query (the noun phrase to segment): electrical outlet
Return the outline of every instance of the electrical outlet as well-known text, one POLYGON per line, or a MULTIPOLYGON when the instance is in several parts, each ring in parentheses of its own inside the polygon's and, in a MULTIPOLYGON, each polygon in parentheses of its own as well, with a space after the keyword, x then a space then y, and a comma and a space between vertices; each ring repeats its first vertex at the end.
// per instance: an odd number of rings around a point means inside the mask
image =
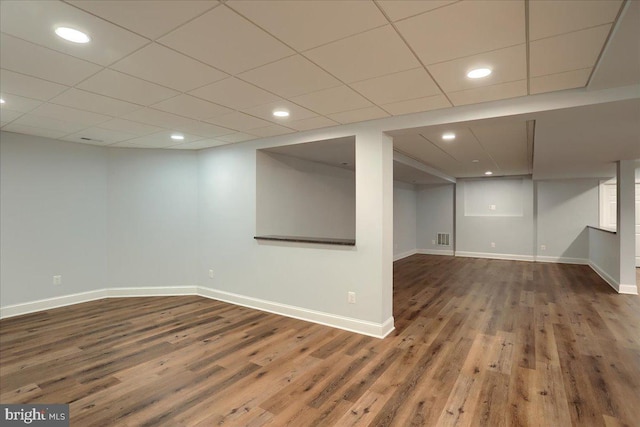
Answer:
POLYGON ((348 303, 351 304, 355 304, 356 302, 356 296, 355 292, 350 292, 352 291, 348 292, 348 303))
POLYGON ((496 210, 496 205, 492 204, 493 205, 489 205, 489 210, 494 211, 496 210))
POLYGON ((213 279, 214 275, 214 271, 213 269, 209 269, 209 278, 213 279))
POLYGON ((62 276, 60 275, 54 275, 53 278, 53 285, 61 285, 62 283, 62 276))
POLYGON ((434 238, 432 241, 433 246, 434 245, 436 244, 436 240, 434 238))
POLYGON ((542 251, 546 251, 547 247, 546 249, 546 245, 540 245, 540 250, 542 251))
POLYGON ((491 244, 490 242, 491 248, 495 248, 496 246, 495 242, 491 242, 491 244))

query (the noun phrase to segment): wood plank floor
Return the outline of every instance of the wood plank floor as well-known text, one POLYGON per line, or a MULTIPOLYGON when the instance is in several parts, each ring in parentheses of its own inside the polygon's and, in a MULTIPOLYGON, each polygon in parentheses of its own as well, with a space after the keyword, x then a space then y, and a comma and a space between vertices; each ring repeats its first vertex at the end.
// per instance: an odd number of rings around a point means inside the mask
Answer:
POLYGON ((394 263, 394 313, 397 329, 390 337, 381 340, 197 297, 158 297, 101 300, 0 321, 0 402, 5 403, 70 403, 72 426, 449 426, 640 426, 640 297, 617 294, 586 266, 563 265, 416 255, 394 263))

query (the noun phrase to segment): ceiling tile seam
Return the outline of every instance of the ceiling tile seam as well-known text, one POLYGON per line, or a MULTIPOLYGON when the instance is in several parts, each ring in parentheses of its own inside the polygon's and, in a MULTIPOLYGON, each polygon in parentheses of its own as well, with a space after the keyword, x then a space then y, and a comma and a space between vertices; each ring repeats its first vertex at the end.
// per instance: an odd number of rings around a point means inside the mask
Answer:
MULTIPOLYGON (((68 85, 56 82, 38 77, 33 76, 20 72, 8 69, 9 68, 0 68, 0 73, 4 70, 27 77, 44 81, 50 83, 66 87, 66 89, 62 92, 53 96, 45 101, 39 100, 37 101, 46 102, 47 102, 63 93, 67 90, 74 87, 68 85)), ((9 92, 5 93, 10 93, 17 96, 21 96, 29 99, 34 99, 29 97, 9 92)))
MULTIPOLYGON (((575 33, 589 30, 614 24, 617 19, 615 20, 611 21, 590 26, 562 33, 531 40, 532 43, 550 39, 564 36, 575 33)), ((630 0, 635 1, 637 0, 630 0)), ((627 3, 622 3, 625 4, 627 3)))
POLYGON ((427 67, 406 39, 401 33, 395 24, 389 20, 389 18, 384 11, 376 1, 374 3, 387 19, 395 32, 400 38, 405 45, 409 50, 414 57, 423 68, 428 75, 441 93, 447 100, 451 105, 454 105, 439 83, 427 68, 427 67))
POLYGON ((502 169, 494 158, 491 154, 484 146, 471 127, 468 127, 469 131, 471 134, 475 139, 478 144, 493 163, 497 169, 497 170, 502 171, 502 169))
POLYGON ((514 80, 511 80, 492 84, 488 85, 484 85, 471 88, 453 91, 448 92, 448 94, 454 94, 471 91, 481 89, 493 87, 512 83, 525 81, 525 79, 518 79, 514 80))
POLYGON ((395 152, 399 153, 420 163, 421 164, 434 169, 435 170, 441 173, 446 175, 450 175, 450 174, 435 166, 431 164, 427 163, 423 160, 417 158, 413 155, 406 152, 398 148, 394 147, 393 148, 393 152, 395 152))
POLYGON ((442 61, 435 62, 427 64, 426 67, 430 67, 460 60, 472 57, 477 56, 488 54, 495 52, 520 46, 525 46, 526 42, 524 43, 518 43, 497 48, 485 51, 478 52, 467 55, 462 56, 449 59, 442 61))
POLYGON ((530 19, 529 0, 525 0, 524 4, 525 20, 525 33, 526 55, 526 77, 527 95, 531 95, 530 88, 530 82, 531 74, 530 67, 531 69, 530 60, 530 19))
POLYGON ((585 67, 579 68, 563 71, 547 74, 532 76, 531 79, 541 78, 542 77, 546 77, 564 74, 579 71, 587 70, 591 70, 595 67, 593 66, 589 66, 591 67, 585 67))
POLYGON ((463 162, 442 148, 438 145, 433 142, 428 138, 422 134, 417 134, 424 139, 426 141, 442 152, 446 155, 450 157, 455 161, 459 163, 462 166, 464 166, 464 162, 463 162))
MULTIPOLYGON (((78 108, 71 106, 59 103, 52 101, 56 98, 68 92, 69 90, 74 89, 78 91, 107 98, 111 100, 128 103, 136 106, 141 108, 132 111, 128 113, 123 113, 123 115, 132 113, 141 109, 145 108, 146 106, 138 103, 124 100, 119 98, 115 98, 111 96, 92 92, 84 89, 80 89, 75 87, 69 87, 62 92, 55 96, 44 102, 49 104, 78 109, 78 108)), ((85 111, 90 112, 97 114, 101 114, 109 116, 116 118, 123 117, 121 116, 115 116, 111 114, 105 113, 100 113, 89 110, 85 111)))
MULTIPOLYGON (((400 22, 419 16, 427 14, 434 11, 454 5, 462 0, 456 0, 454 2, 442 5, 430 10, 422 12, 409 16, 401 18, 395 21, 393 21, 388 17, 386 13, 382 12, 384 13, 386 18, 391 22, 400 22)), ((376 3, 378 3, 378 0, 372 0, 376 3)))
POLYGON ((616 17, 611 25, 611 27, 600 52, 593 66, 592 65, 592 70, 586 82, 585 87, 589 87, 593 76, 597 70, 599 66, 601 60, 603 56, 609 45, 613 35, 616 31, 620 22, 620 18, 630 6, 632 0, 624 0, 624 1, 620 8, 616 17))

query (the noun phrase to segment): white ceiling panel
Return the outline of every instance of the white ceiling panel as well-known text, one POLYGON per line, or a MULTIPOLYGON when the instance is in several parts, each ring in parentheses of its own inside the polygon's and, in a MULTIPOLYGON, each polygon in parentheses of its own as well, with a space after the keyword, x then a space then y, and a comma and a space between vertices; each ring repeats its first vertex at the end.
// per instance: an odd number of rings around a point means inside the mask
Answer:
POLYGON ((356 0, 326 1, 322 0, 308 1, 240 1, 232 0, 227 4, 298 51, 302 51, 359 33, 388 23, 373 2, 356 0))
POLYGON ((564 0, 555 0, 553 1, 530 1, 529 6, 529 17, 530 21, 529 34, 530 40, 535 40, 610 23, 614 21, 622 4, 622 0, 592 0, 586 1, 564 0))
POLYGON ((438 95, 434 96, 426 97, 386 104, 380 106, 393 115, 399 115, 420 112, 450 107, 452 105, 444 95, 438 95))
POLYGON ((72 0, 68 2, 91 13, 146 37, 151 39, 155 39, 213 7, 217 6, 219 2, 212 0, 193 1, 187 0, 127 0, 125 8, 121 0, 101 0, 97 1, 77 0, 72 0))
POLYGON ((63 2, 53 1, 13 1, 3 0, 0 4, 0 24, 4 33, 10 34, 21 39, 101 65, 106 66, 116 61, 146 44, 148 40, 133 33, 103 20, 63 2), (84 32, 91 38, 91 42, 86 44, 73 43, 62 39, 54 33, 55 29, 60 26, 70 27, 84 32))
POLYGON ((85 127, 98 124, 110 120, 111 117, 104 115, 55 104, 45 103, 32 111, 33 114, 42 117, 46 117, 68 122, 80 124, 85 127))
POLYGON ((2 127, 2 131, 12 132, 31 135, 50 138, 56 139, 61 137, 70 132, 59 131, 52 129, 41 128, 18 123, 14 121, 2 127))
POLYGON ((295 53, 294 51, 273 37, 234 12, 225 6, 219 6, 159 39, 160 43, 182 52, 228 73, 235 74, 272 62, 295 53))
POLYGON ((345 111, 349 111, 368 107, 373 104, 347 86, 340 86, 338 87, 324 90, 296 97, 291 98, 291 101, 303 106, 312 111, 325 115, 345 111))
POLYGON ((131 139, 136 138, 136 135, 127 133, 104 129, 96 127, 91 127, 70 135, 65 136, 63 139, 68 141, 91 144, 94 145, 108 145, 131 139))
POLYGON ((396 21, 423 13, 435 9, 454 3, 460 0, 431 0, 427 1, 405 0, 378 0, 377 2, 382 8, 386 14, 392 21, 396 21))
POLYGON ((7 109, 9 108, 1 108, 0 111, 0 123, 2 123, 2 127, 10 122, 15 120, 22 116, 22 115, 26 113, 7 109))
POLYGON ((504 1, 486 1, 463 1, 410 18, 397 23, 397 28, 421 59, 427 65, 525 43, 524 12, 524 0, 504 1))
POLYGON ((113 119, 106 122, 101 123, 98 127, 119 132, 125 133, 129 133, 138 136, 146 135, 163 131, 163 129, 159 127, 140 123, 123 119, 113 119))
POLYGON ((410 135, 394 136, 393 141, 394 149, 407 154, 411 157, 425 164, 433 167, 452 176, 457 176, 457 172, 463 170, 462 164, 445 152, 418 134, 412 134, 410 135))
POLYGON ((152 105, 152 108, 175 114, 189 117, 201 120, 230 113, 234 110, 185 94, 181 94, 173 98, 168 99, 159 103, 152 105))
POLYGON ((0 34, 0 62, 3 68, 19 73, 70 86, 78 83, 102 69, 100 66, 50 49, 33 44, 5 34, 0 34))
POLYGON ((45 101, 50 99, 61 93, 69 87, 37 78, 17 73, 4 69, 0 69, 0 91, 3 93, 9 93, 34 99, 45 101))
POLYGON ((141 105, 150 105, 172 97, 178 95, 178 92, 168 88, 133 77, 127 75, 110 69, 106 69, 76 86, 80 89, 108 96, 141 105))
POLYGON ((114 69, 139 78, 184 92, 224 79, 229 75, 200 62, 158 44, 154 43, 143 48, 113 65, 109 68, 114 69))
POLYGON ((483 54, 471 56, 451 61, 436 64, 426 67, 446 93, 479 87, 487 86, 519 80, 525 80, 527 76, 527 59, 526 44, 497 50, 483 54), (494 71, 488 77, 480 79, 470 79, 465 75, 470 71, 477 68, 489 68, 494 71))
POLYGON ((212 139, 205 139, 189 143, 181 144, 173 146, 167 148, 174 149, 179 149, 196 150, 210 148, 218 146, 226 145, 230 143, 212 139))
POLYGON ((278 124, 286 126, 288 122, 309 118, 317 116, 317 114, 286 100, 280 100, 278 101, 242 110, 246 113, 278 124), (273 111, 277 109, 284 109, 290 112, 290 116, 282 118, 273 116, 273 111))
POLYGON ((141 106, 112 98, 73 88, 70 89, 50 100, 50 103, 67 106, 78 109, 111 116, 118 116, 129 113, 141 108, 141 106))
POLYGON ((527 148, 527 130, 525 121, 488 126, 475 126, 471 127, 471 131, 475 136, 485 150, 498 165, 502 171, 511 170, 526 171, 523 173, 528 173, 527 148))
POLYGON ((166 131, 161 132, 136 138, 126 141, 128 144, 156 148, 161 148, 189 142, 194 142, 202 139, 201 137, 187 134, 182 134, 185 140, 181 141, 172 140, 171 135, 176 132, 166 131))
POLYGON ((420 64, 406 45, 391 26, 387 25, 383 27, 372 30, 307 51, 305 55, 313 61, 343 81, 349 83, 393 73, 418 67, 420 64))
POLYGON ((274 124, 266 127, 256 128, 251 130, 251 133, 257 136, 262 137, 270 137, 274 136, 287 134, 295 132, 295 131, 286 127, 274 124))
POLYGON ((0 91, 0 96, 6 103, 0 104, 0 108, 2 111, 6 110, 10 110, 24 113, 29 112, 33 110, 43 103, 40 101, 11 94, 0 91))
POLYGON ((223 80, 192 91, 189 93, 195 96, 234 109, 243 109, 280 100, 277 96, 255 86, 235 78, 228 78, 223 80))
POLYGON ((239 112, 235 112, 233 113, 224 115, 213 118, 207 119, 207 121, 216 125, 240 131, 248 131, 255 128, 259 128, 269 126, 272 124, 267 121, 239 112))
POLYGON ((220 136, 225 135, 231 134, 235 132, 234 130, 199 121, 197 122, 191 122, 184 124, 180 124, 175 127, 176 130, 182 131, 196 135, 206 138, 216 138, 220 136))
POLYGON ((157 110, 150 108, 144 108, 122 116, 122 118, 129 120, 156 126, 167 129, 175 128, 176 126, 185 125, 198 121, 162 111, 157 110))
POLYGON ((338 125, 340 124, 323 116, 316 116, 318 117, 307 118, 309 119, 294 120, 287 123, 287 126, 294 129, 299 131, 303 131, 321 128, 338 125))
POLYGON ((30 127, 40 128, 55 131, 64 135, 77 132, 89 126, 85 124, 81 124, 77 122, 71 122, 49 117, 41 116, 31 113, 27 113, 22 116, 10 124, 22 125, 30 127))
POLYGON ((530 74, 534 77, 586 68, 594 66, 609 33, 611 25, 605 25, 536 41, 530 44, 530 74))
POLYGON ((350 86, 371 101, 379 105, 441 94, 439 89, 423 67, 413 69, 350 84, 350 86))
POLYGON ((341 85, 341 82, 305 58, 300 55, 295 55, 241 74, 238 77, 255 85, 266 89, 283 97, 288 97, 300 95, 324 89, 341 85))
POLYGON ((527 95, 527 85, 526 80, 498 84, 491 86, 487 86, 450 93, 446 94, 455 106, 471 104, 492 101, 502 99, 512 98, 527 95))
POLYGON ((217 140, 228 143, 234 143, 246 141, 256 139, 256 136, 249 134, 241 132, 237 132, 235 133, 218 137, 217 140))
POLYGON ((530 80, 530 93, 534 94, 580 87, 584 87, 588 80, 592 70, 590 67, 585 69, 577 70, 537 77, 532 77, 530 80))
POLYGON ((380 108, 376 106, 372 106, 361 109, 354 110, 331 114, 329 116, 331 119, 344 124, 376 119, 389 116, 390 115, 380 108))
POLYGON ((482 147, 472 132, 467 128, 453 125, 445 128, 448 131, 453 131, 455 134, 455 140, 446 141, 442 139, 443 131, 439 128, 432 128, 432 130, 423 131, 421 134, 432 143, 455 159, 464 164, 470 165, 475 160, 482 160, 487 158, 488 154, 482 147))

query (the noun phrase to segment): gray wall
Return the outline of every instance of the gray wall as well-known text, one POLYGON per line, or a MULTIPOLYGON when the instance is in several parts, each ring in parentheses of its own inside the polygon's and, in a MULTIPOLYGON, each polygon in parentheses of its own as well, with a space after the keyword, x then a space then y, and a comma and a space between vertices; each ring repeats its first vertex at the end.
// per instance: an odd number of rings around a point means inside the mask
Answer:
POLYGON ((417 194, 413 185, 400 182, 394 182, 393 207, 394 229, 393 227, 394 243, 394 259, 398 259, 411 254, 415 253, 417 246, 417 232, 416 228, 417 224, 417 194))
POLYGON ((417 194, 417 249, 424 252, 429 252, 452 251, 454 240, 454 184, 438 184, 436 185, 423 185, 419 187, 417 194), (438 246, 432 242, 437 238, 437 233, 450 233, 450 247, 438 246))
POLYGON ((106 287, 107 269, 106 239, 107 235, 107 159, 105 149, 32 136, 1 132, 0 137, 0 260, 0 297, 2 306, 10 305, 100 289, 106 287), (62 275, 62 284, 53 286, 52 275, 62 275))

